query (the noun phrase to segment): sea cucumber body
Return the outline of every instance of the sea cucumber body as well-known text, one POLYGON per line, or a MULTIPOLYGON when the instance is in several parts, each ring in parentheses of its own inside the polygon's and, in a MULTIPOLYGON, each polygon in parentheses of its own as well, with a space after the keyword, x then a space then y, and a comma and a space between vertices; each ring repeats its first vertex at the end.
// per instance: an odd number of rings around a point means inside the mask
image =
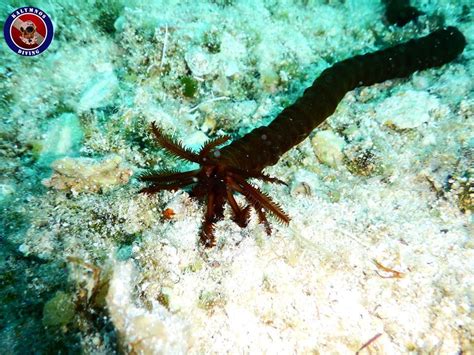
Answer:
POLYGON ((321 74, 296 102, 286 108, 267 126, 258 127, 229 145, 220 149, 219 162, 232 167, 251 172, 259 172, 264 168, 275 164, 284 153, 302 141, 319 125, 334 112, 338 104, 347 92, 359 86, 367 86, 395 78, 405 77, 417 71, 439 66, 450 62, 462 52, 466 44, 465 38, 456 27, 448 27, 433 32, 427 36, 409 41, 389 48, 343 60, 324 70, 321 74))

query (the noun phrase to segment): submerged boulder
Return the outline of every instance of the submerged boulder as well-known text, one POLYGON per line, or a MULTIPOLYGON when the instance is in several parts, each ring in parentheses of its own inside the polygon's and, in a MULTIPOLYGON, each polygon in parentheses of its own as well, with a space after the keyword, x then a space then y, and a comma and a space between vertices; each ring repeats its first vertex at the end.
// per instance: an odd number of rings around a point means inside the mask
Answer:
POLYGON ((48 179, 43 180, 43 185, 60 190, 70 191, 74 193, 85 192, 97 192, 102 190, 111 188, 117 185, 126 184, 133 173, 131 169, 121 166, 122 159, 118 156, 113 156, 101 161, 89 158, 74 158, 68 157, 54 161, 52 165, 54 172, 52 176, 48 179))
POLYGON ((38 162, 40 165, 47 166, 56 159, 66 156, 73 156, 77 154, 83 139, 83 133, 79 119, 74 113, 64 113, 49 122, 45 128, 41 141, 37 142, 39 153, 38 162))

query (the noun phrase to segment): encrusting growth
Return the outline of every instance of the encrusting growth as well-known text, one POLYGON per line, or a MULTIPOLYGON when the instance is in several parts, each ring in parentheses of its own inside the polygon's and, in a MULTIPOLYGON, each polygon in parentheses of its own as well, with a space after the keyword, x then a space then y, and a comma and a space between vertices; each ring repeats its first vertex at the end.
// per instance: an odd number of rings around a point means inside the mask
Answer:
POLYGON ((207 206, 200 234, 200 241, 206 247, 213 247, 216 243, 214 228, 215 223, 223 218, 225 202, 229 203, 233 213, 233 219, 241 228, 248 224, 251 206, 255 209, 259 219, 269 235, 271 230, 265 213, 269 213, 283 223, 289 223, 289 217, 270 197, 248 182, 247 179, 259 179, 266 182, 285 184, 280 180, 262 173, 264 168, 275 164, 284 153, 302 141, 320 124, 333 114, 338 104, 347 92, 357 87, 370 85, 391 79, 405 77, 417 71, 446 64, 457 57, 464 49, 466 42, 461 32, 455 27, 449 27, 432 32, 427 36, 371 53, 356 56, 339 62, 325 70, 321 74, 296 102, 286 108, 267 126, 259 127, 224 147, 218 148, 229 140, 230 136, 223 136, 208 141, 199 152, 193 152, 168 136, 153 123, 151 129, 160 146, 177 157, 199 164, 201 168, 187 172, 169 171, 151 172, 141 176, 141 180, 150 184, 140 192, 151 194, 163 190, 174 190, 192 185, 190 196, 206 200, 207 206), (247 202, 247 206, 240 206, 234 198, 235 192, 243 195, 247 202))

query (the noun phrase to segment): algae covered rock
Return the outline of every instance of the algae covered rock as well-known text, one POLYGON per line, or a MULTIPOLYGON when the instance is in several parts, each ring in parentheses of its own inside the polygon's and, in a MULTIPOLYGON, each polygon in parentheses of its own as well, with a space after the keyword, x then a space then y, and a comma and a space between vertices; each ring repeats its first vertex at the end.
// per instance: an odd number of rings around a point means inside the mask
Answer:
POLYGON ((412 129, 420 126, 426 122, 432 121, 434 117, 434 111, 440 109, 440 104, 437 98, 424 91, 418 91, 410 90, 390 97, 384 100, 380 105, 376 107, 376 114, 377 120, 387 126, 399 129, 412 129))
POLYGON ((216 63, 212 59, 211 55, 199 48, 192 48, 186 52, 185 57, 186 62, 189 67, 194 75, 199 76, 204 76, 209 74, 216 70, 216 63))
POLYGON ((0 203, 7 200, 14 195, 15 191, 15 186, 12 184, 0 184, 0 203))
POLYGON ((86 192, 96 192, 119 185, 127 183, 132 174, 131 169, 126 168, 121 165, 122 159, 118 156, 113 156, 106 159, 99 161, 89 158, 72 158, 68 157, 54 161, 52 165, 54 172, 52 176, 48 179, 43 180, 43 185, 60 190, 72 191, 73 193, 86 192))
POLYGON ((115 267, 106 299, 110 317, 126 348, 133 353, 154 354, 186 353, 191 341, 189 331, 186 322, 170 312, 163 305, 158 302, 153 303, 151 309, 140 308, 133 297, 136 275, 132 263, 127 262, 125 263, 118 263, 115 267))
POLYGON ((118 89, 118 80, 112 68, 108 68, 92 78, 84 89, 78 104, 78 111, 83 112, 92 109, 106 106, 110 103, 118 89))
POLYGON ((375 148, 373 147, 365 147, 356 145, 345 150, 345 157, 344 161, 347 168, 351 173, 356 175, 363 176, 369 176, 383 172, 382 164, 375 148))
POLYGON ((43 308, 43 324, 46 326, 61 326, 66 325, 72 321, 74 317, 75 313, 75 304, 73 299, 71 295, 66 293, 62 291, 58 291, 50 300, 46 302, 43 308))
POLYGON ((83 132, 78 117, 73 113, 64 113, 47 124, 42 140, 38 144, 39 155, 38 162, 41 165, 49 165, 54 160, 66 156, 75 155, 78 151, 83 138, 83 132))

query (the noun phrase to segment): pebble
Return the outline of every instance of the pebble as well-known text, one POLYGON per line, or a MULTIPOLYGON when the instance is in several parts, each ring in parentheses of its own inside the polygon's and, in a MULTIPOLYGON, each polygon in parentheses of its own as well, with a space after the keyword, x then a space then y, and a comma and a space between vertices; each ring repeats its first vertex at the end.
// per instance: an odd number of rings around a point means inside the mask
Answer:
POLYGON ((315 154, 319 160, 321 162, 331 167, 336 167, 342 164, 344 155, 343 154, 343 150, 345 146, 345 142, 343 138, 330 131, 318 131, 311 141, 315 154))
POLYGON ((104 107, 110 104, 118 88, 118 80, 112 69, 109 69, 99 73, 90 80, 83 92, 79 101, 77 108, 79 112, 82 112, 97 108, 104 107))

